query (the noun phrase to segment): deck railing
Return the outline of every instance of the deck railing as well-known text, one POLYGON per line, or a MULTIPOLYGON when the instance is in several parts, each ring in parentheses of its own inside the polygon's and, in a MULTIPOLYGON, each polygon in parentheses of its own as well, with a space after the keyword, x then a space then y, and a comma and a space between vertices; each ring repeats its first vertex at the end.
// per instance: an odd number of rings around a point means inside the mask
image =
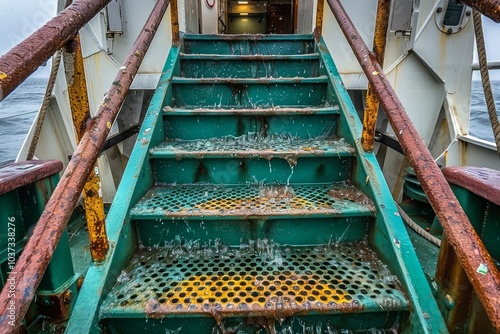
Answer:
MULTIPOLYGON (((18 330, 38 287, 55 249, 76 205, 86 181, 95 164, 124 99, 147 51, 169 4, 172 3, 173 26, 177 25, 177 30, 173 29, 173 41, 179 41, 176 0, 159 0, 156 4, 102 102, 75 151, 61 179, 44 210, 12 273, 16 288, 13 296, 9 294, 9 289, 3 289, 0 295, 0 333, 11 333, 18 330), (11 304, 15 306, 14 319, 9 317, 11 304)), ((4 98, 56 51, 77 35, 79 29, 105 7, 109 0, 92 1, 88 0, 78 0, 0 59, 0 86, 2 90, 0 99, 4 98), (41 48, 31 57, 27 57, 25 61, 20 61, 18 53, 28 50, 25 48, 41 48), (14 64, 17 60, 21 64, 14 64)))
MULTIPOLYGON (((343 8, 339 0, 326 0, 347 40, 351 47, 371 86, 378 96, 381 104, 402 147, 422 186, 443 228, 448 242, 453 248, 475 291, 486 311, 494 327, 500 332, 500 275, 490 255, 472 226, 469 220, 443 175, 410 119, 386 76, 374 53, 370 51, 343 8), (485 266, 488 268, 487 272, 477 270, 485 266)), ((500 20, 500 11, 496 11, 496 18, 500 20)), ((463 1, 472 3, 478 1, 463 1)))

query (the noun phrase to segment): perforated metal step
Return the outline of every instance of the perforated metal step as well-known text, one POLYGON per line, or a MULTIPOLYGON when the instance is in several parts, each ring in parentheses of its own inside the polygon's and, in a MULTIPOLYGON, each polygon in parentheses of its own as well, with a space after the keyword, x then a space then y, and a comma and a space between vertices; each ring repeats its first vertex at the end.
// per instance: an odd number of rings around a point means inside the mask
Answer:
POLYGON ((397 279, 380 261, 364 242, 339 246, 303 247, 292 247, 280 246, 266 240, 261 240, 235 248, 228 248, 221 244, 203 245, 175 241, 164 248, 140 249, 128 268, 120 276, 118 281, 101 308, 101 317, 130 318, 146 316, 156 318, 183 316, 212 316, 218 319, 237 316, 263 316, 279 320, 299 313, 303 315, 322 313, 386 312, 407 309, 408 304, 397 279))
POLYGON ((355 151, 353 147, 347 143, 342 139, 305 139, 274 136, 269 136, 262 138, 259 136, 251 136, 247 135, 239 137, 228 136, 223 138, 216 138, 200 140, 172 140, 164 142, 158 146, 150 150, 152 157, 163 158, 179 158, 228 157, 261 157, 269 159, 276 157, 286 158, 288 157, 327 156, 349 157, 354 156, 355 151))
POLYGON ((204 219, 215 217, 219 219, 236 218, 268 217, 317 216, 337 216, 348 217, 373 216, 375 210, 372 202, 367 196, 352 186, 340 183, 331 185, 263 186, 225 186, 203 185, 161 186, 153 188, 130 212, 131 218, 140 218, 159 219, 167 217, 200 217, 204 219))

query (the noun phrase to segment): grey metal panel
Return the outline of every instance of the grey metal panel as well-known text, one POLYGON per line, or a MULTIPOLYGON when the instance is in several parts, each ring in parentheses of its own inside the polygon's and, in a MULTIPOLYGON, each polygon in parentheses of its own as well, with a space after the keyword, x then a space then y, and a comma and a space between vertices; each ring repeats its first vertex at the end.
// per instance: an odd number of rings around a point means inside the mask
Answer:
POLYGON ((186 0, 185 3, 186 26, 186 32, 189 33, 199 34, 200 32, 200 24, 199 20, 200 20, 199 0, 186 0))
POLYGON ((298 0, 298 7, 297 30, 297 34, 308 34, 312 32, 313 16, 313 11, 314 5, 311 0, 298 0))
POLYGON ((122 15, 121 8, 121 0, 113 0, 106 6, 107 20, 107 33, 123 33, 122 15))
POLYGON ((411 20, 413 9, 413 0, 393 0, 391 11, 390 24, 390 31, 411 31, 411 20))

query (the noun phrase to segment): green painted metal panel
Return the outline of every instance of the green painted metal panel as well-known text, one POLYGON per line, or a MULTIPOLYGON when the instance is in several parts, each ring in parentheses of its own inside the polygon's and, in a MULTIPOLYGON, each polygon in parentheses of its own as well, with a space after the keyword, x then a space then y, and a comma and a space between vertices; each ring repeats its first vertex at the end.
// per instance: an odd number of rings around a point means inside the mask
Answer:
POLYGON ((224 57, 190 56, 186 55, 181 58, 181 73, 183 77, 200 78, 266 78, 309 77, 317 77, 319 72, 319 60, 317 54, 303 56, 274 56, 242 57, 228 56, 224 57))
POLYGON ((296 137, 304 139, 308 139, 316 137, 329 137, 335 134, 337 125, 337 115, 262 115, 258 116, 250 115, 193 115, 179 116, 173 112, 165 116, 165 133, 167 139, 182 139, 186 140, 203 139, 208 139, 218 137, 232 136, 237 137, 249 135, 251 140, 260 136, 279 135, 277 139, 281 136, 285 140, 290 140, 296 137))
POLYGON ((202 159, 184 159, 177 161, 173 159, 152 159, 153 171, 156 182, 166 184, 177 183, 181 184, 188 183, 234 184, 279 183, 283 184, 310 183, 318 182, 324 183, 350 180, 352 165, 352 158, 342 157, 320 157, 298 158, 295 166, 293 166, 295 157, 291 156, 292 162, 280 158, 268 160, 263 158, 259 159, 222 158, 202 159))
MULTIPOLYGON (((174 85, 174 107, 205 108, 233 108, 284 107, 301 107, 324 106, 327 101, 325 97, 327 84, 325 78, 306 78, 294 80, 288 79, 219 79, 215 80, 193 79, 184 79, 177 78, 173 81, 174 85)), ((336 104, 333 100, 331 104, 336 104)))
POLYGON ((256 54, 267 55, 286 55, 309 54, 314 52, 314 42, 310 35, 257 35, 253 38, 248 35, 215 36, 207 35, 186 35, 184 38, 184 43, 182 51, 187 54, 205 54, 248 55, 256 54))

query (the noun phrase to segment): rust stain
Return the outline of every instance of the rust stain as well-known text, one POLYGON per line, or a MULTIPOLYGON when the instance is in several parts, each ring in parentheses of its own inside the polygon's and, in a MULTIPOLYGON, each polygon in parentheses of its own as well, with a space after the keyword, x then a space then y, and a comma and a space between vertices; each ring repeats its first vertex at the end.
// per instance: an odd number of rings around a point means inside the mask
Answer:
POLYGON ((178 11, 177 0, 170 0, 171 11, 171 15, 172 35, 172 40, 174 45, 179 45, 180 43, 179 21, 178 16, 178 11))
POLYGON ((15 189, 17 189, 33 183, 59 172, 64 168, 60 161, 52 160, 43 161, 41 160, 31 160, 33 161, 28 161, 16 163, 12 163, 4 166, 0 169, 0 196, 15 189))
POLYGON ((316 16, 316 26, 314 30, 314 35, 317 42, 319 42, 319 40, 322 34, 323 22, 324 8, 324 4, 325 0, 318 0, 316 16))
MULTIPOLYGON (((69 98, 77 144, 81 141, 85 133, 89 121, 91 117, 90 112, 83 59, 80 41, 78 34, 65 48, 64 57, 65 68, 68 85, 69 98)), ((109 246, 106 232, 105 223, 104 204, 100 192, 100 178, 95 172, 95 167, 91 171, 83 190, 84 207, 86 220, 89 233, 91 255, 93 260, 97 262, 104 262, 109 246)), ((112 124, 107 121, 107 125, 112 124)))
MULTIPOLYGON (((361 142, 364 151, 369 152, 374 150, 374 139, 379 106, 379 98, 370 83, 368 86, 366 101, 366 106, 364 111, 363 128, 361 142)), ((390 4, 390 0, 379 0, 377 10, 373 44, 373 51, 377 58, 378 63, 383 67, 385 51, 387 31, 388 27, 390 4)), ((379 75, 379 71, 373 71, 370 75, 379 75)))

